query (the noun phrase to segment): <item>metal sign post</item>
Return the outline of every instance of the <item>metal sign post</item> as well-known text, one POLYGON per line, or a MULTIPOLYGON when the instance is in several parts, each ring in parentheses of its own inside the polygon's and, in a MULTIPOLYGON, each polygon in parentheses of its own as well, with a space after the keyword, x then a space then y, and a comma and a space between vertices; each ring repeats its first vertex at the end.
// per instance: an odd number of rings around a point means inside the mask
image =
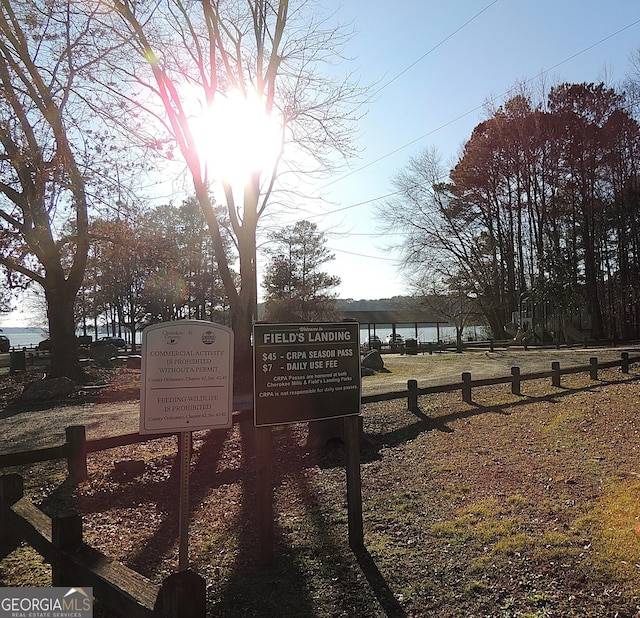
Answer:
POLYGON ((191 449, 191 432, 180 432, 179 436, 180 478, 179 526, 179 571, 184 571, 188 569, 188 541, 189 519, 189 484, 191 449))
POLYGON ((232 427, 233 367, 233 334, 230 328, 209 322, 190 320, 182 320, 152 325, 144 329, 142 339, 142 356, 140 418, 140 433, 179 433, 178 455, 180 462, 179 539, 179 571, 188 570, 189 478, 192 431, 219 428, 225 429, 232 427))

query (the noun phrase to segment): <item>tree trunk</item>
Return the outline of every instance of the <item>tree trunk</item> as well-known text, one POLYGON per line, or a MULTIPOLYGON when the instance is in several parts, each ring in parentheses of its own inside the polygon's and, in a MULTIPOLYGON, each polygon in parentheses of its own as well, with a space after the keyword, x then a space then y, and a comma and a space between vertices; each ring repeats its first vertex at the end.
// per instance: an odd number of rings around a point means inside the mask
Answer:
POLYGON ((250 307, 241 304, 236 310, 232 312, 232 328, 234 335, 234 394, 238 396, 246 396, 253 392, 253 360, 251 342, 253 319, 253 313, 250 307))
POLYGON ((240 289, 238 293, 236 302, 231 304, 232 328, 234 332, 234 392, 239 395, 253 394, 253 353, 251 341, 253 323, 256 318, 257 304, 256 251, 257 205, 257 176, 245 186, 244 209, 244 219, 237 233, 238 241, 240 272, 240 289))
POLYGON ((596 340, 602 339, 604 335, 603 328, 602 311, 598 291, 597 265, 595 253, 593 233, 593 227, 589 221, 589 213, 585 213, 584 218, 583 232, 585 249, 584 251, 585 278, 587 297, 587 303, 588 309, 591 315, 592 325, 592 338, 596 340))
POLYGON ((70 289, 67 281, 48 278, 45 281, 45 292, 47 303, 50 343, 51 341, 51 360, 48 377, 60 377, 65 376, 77 381, 81 381, 86 377, 79 362, 75 332, 74 308, 75 298, 75 292, 70 289))

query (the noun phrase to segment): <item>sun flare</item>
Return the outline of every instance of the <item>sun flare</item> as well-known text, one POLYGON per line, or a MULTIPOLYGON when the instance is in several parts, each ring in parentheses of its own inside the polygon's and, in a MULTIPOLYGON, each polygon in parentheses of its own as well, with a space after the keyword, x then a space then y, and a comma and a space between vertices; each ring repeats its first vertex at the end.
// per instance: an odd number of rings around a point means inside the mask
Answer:
POLYGON ((282 148, 282 132, 278 122, 266 113, 264 104, 258 96, 245 96, 236 90, 217 97, 211 106, 203 106, 192 117, 191 125, 197 151, 209 177, 213 179, 222 180, 232 183, 244 183, 252 172, 272 169, 282 148))

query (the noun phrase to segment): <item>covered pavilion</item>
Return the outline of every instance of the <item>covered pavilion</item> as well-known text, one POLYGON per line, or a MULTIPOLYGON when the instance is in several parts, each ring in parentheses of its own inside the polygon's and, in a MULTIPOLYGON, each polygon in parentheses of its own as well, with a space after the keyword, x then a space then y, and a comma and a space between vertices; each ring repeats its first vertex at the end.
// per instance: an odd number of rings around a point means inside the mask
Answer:
POLYGON ((422 310, 405 309, 371 310, 341 310, 344 319, 358 321, 362 327, 366 325, 368 336, 379 334, 376 331, 377 327, 391 325, 391 331, 395 336, 396 330, 399 326, 414 328, 415 338, 418 339, 418 331, 420 326, 436 326, 437 340, 440 341, 440 325, 450 325, 450 320, 441 315, 437 314, 433 311, 426 308, 422 310))

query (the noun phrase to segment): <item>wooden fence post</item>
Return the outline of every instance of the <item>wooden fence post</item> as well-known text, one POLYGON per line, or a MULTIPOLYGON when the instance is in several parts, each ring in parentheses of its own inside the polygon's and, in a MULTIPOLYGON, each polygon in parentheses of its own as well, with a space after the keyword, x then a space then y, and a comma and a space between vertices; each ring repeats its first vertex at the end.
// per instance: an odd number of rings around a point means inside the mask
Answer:
POLYGON ((621 363, 621 369, 622 373, 627 374, 629 373, 629 353, 627 352, 622 352, 621 355, 622 360, 621 363))
POLYGON ((560 364, 557 360, 552 363, 552 386, 556 387, 560 387, 561 383, 560 364))
POLYGON ((360 463, 360 416, 348 416, 344 419, 344 427, 346 458, 348 521, 348 534, 350 547, 355 550, 361 549, 364 545, 362 501, 362 489, 360 463))
POLYGON ((169 575, 162 583, 154 608, 154 614, 160 618, 206 618, 206 582, 201 576, 191 571, 187 570, 169 575))
POLYGON ((16 473, 12 474, 0 475, 0 545, 6 546, 7 550, 17 547, 20 543, 20 539, 15 536, 10 529, 9 525, 3 521, 3 512, 17 502, 23 497, 23 477, 16 473))
POLYGON ((589 363, 590 361, 590 377, 593 381, 598 379, 598 361, 597 357, 591 357, 589 363))
POLYGON ((418 384, 417 380, 412 379, 407 381, 408 397, 408 410, 414 412, 418 410, 418 396, 417 392, 418 384))
POLYGON ((520 372, 520 368, 516 366, 512 367, 511 368, 512 382, 512 386, 511 393, 517 395, 521 395, 521 387, 520 372))
POLYGON ((67 460, 68 464, 68 474, 78 480, 85 480, 88 475, 86 454, 87 456, 86 439, 86 430, 84 426, 71 426, 66 428, 66 438, 68 450, 67 460))
POLYGON ((63 552, 72 552, 78 550, 82 544, 83 540, 82 527, 82 520, 80 515, 73 514, 66 516, 54 516, 51 521, 52 544, 55 549, 54 558, 51 563, 52 569, 52 585, 56 587, 69 586, 74 585, 75 573, 67 557, 63 555, 63 552))
POLYGON ((22 476, 16 473, 10 474, 0 475, 0 504, 5 507, 13 505, 23 497, 23 480, 22 476))
POLYGON ((467 372, 462 372, 462 400, 466 403, 472 403, 472 394, 471 377, 471 373, 467 372))

